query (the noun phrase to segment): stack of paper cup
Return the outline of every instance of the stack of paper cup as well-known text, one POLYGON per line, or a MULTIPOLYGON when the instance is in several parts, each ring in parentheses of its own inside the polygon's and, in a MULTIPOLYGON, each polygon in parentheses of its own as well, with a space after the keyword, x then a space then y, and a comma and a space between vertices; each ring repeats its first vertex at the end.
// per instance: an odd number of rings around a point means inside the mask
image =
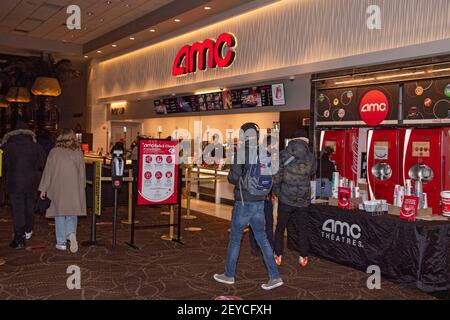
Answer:
POLYGON ((399 189, 398 197, 397 201, 397 205, 398 207, 402 207, 405 195, 405 187, 401 186, 399 189))
POLYGON ((332 190, 333 198, 337 199, 338 197, 338 189, 340 185, 339 182, 340 184, 339 176, 339 172, 334 172, 332 178, 332 190))
POLYGON ((443 191, 442 193, 441 191, 442 207, 442 213, 446 215, 450 215, 450 191, 443 191))
POLYGON ((428 209, 428 200, 427 193, 423 193, 423 209, 428 209))
POLYGON ((355 184, 353 180, 351 182, 350 180, 349 187, 351 190, 351 198, 355 198, 356 197, 355 194, 355 184))
POLYGON ((393 197, 394 201, 393 205, 395 206, 399 206, 398 203, 399 197, 400 185, 395 185, 394 190, 394 195, 393 197))
POLYGON ((355 192, 354 190, 355 194, 355 198, 360 198, 360 188, 358 187, 356 187, 354 188, 355 192))
POLYGON ((361 198, 363 203, 367 201, 368 201, 368 192, 364 190, 361 190, 360 193, 361 198))
POLYGON ((424 208, 423 189, 423 183, 420 181, 416 181, 415 196, 417 196, 419 199, 419 209, 423 209, 424 208))
POLYGON ((412 183, 411 179, 406 179, 406 183, 405 188, 406 196, 412 196, 412 183))

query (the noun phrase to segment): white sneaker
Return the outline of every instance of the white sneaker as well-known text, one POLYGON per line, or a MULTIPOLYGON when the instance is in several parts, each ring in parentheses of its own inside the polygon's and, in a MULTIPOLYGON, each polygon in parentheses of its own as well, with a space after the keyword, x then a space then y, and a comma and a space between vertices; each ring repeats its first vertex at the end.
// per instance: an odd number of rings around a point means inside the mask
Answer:
POLYGON ((66 251, 67 248, 66 245, 60 245, 58 243, 55 247, 57 250, 66 251))
POLYGON ((228 277, 224 275, 226 274, 214 274, 214 279, 218 282, 223 283, 228 285, 232 285, 236 282, 235 281, 234 277, 228 277))
POLYGON ((30 233, 25 232, 25 236, 26 240, 30 240, 32 238, 33 232, 34 231, 30 231, 30 233))
POLYGON ((76 253, 78 250, 78 244, 75 233, 71 233, 69 237, 70 245, 70 250, 72 253, 76 253))
POLYGON ((267 290, 271 290, 278 287, 282 286, 284 283, 282 279, 280 278, 276 278, 278 279, 273 279, 269 280, 269 282, 265 284, 262 284, 262 289, 267 290))

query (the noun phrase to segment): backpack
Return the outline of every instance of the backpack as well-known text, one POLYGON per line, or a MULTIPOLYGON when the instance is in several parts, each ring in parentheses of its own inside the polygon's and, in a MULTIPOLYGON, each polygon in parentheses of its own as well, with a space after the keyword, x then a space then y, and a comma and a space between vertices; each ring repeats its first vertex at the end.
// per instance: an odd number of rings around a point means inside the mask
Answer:
POLYGON ((252 195, 257 196, 267 196, 272 189, 273 181, 271 169, 271 162, 269 159, 268 163, 264 164, 261 163, 259 155, 255 164, 250 164, 246 166, 247 169, 241 181, 242 184, 241 189, 243 188, 252 195))

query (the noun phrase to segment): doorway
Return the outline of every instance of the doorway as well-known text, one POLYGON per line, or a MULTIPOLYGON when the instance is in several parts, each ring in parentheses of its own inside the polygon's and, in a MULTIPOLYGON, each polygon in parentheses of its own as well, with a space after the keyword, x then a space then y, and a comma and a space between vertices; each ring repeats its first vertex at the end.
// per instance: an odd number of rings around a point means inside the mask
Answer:
POLYGON ((122 141, 124 144, 126 150, 130 150, 130 147, 132 143, 136 138, 142 131, 142 123, 138 122, 119 122, 111 121, 111 131, 109 145, 111 150, 113 145, 117 142, 122 141))

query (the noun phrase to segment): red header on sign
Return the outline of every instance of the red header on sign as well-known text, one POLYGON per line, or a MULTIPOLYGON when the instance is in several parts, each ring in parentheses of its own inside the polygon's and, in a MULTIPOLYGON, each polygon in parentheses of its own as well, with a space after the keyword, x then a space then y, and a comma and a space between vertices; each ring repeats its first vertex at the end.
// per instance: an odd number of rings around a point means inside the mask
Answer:
POLYGON ((178 198, 178 141, 162 140, 140 140, 139 159, 138 186, 138 205, 150 205, 177 204, 178 198))
POLYGON ((222 33, 216 41, 209 39, 204 40, 203 42, 197 42, 192 45, 186 45, 181 48, 177 55, 173 64, 172 75, 177 76, 183 75, 196 72, 198 70, 206 70, 206 67, 213 69, 214 68, 224 68, 229 66, 233 63, 236 54, 233 50, 236 45, 236 40, 233 34, 226 33, 222 33), (227 47, 227 52, 223 52, 225 47, 227 47))

